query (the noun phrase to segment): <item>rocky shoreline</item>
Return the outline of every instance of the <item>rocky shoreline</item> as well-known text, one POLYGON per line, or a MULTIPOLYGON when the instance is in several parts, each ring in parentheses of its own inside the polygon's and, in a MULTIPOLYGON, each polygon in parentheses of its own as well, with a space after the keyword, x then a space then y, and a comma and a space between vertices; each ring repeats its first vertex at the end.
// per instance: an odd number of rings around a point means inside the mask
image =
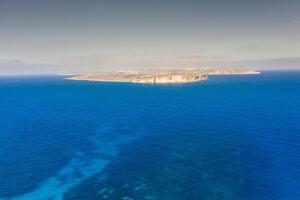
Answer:
POLYGON ((182 83, 197 82, 207 80, 209 75, 222 75, 245 74, 259 74, 259 72, 253 70, 235 69, 227 69, 183 69, 161 70, 155 70, 132 72, 116 72, 112 73, 92 74, 75 75, 67 78, 73 80, 83 80, 105 82, 126 82, 146 84, 161 84, 182 83))

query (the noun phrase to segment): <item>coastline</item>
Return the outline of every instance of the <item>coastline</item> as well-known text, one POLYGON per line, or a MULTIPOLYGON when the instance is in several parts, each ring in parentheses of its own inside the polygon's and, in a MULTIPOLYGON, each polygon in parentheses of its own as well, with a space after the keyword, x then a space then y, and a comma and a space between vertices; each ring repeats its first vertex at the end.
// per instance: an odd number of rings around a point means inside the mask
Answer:
POLYGON ((165 84, 186 83, 190 83, 203 81, 207 80, 209 75, 256 75, 261 73, 253 70, 235 69, 228 68, 220 69, 203 69, 180 69, 148 71, 130 72, 117 72, 97 74, 87 74, 73 75, 65 79, 74 80, 79 80, 101 82, 125 82, 143 84, 165 84))

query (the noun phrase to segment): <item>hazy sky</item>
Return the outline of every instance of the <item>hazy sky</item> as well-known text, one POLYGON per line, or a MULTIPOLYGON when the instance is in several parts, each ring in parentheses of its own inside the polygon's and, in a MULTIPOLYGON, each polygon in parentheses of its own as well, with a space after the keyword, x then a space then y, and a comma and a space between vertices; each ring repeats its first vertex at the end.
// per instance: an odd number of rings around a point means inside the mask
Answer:
POLYGON ((4 0, 0 0, 0 67, 9 63, 24 65, 56 66, 54 68, 73 70, 95 70, 169 67, 221 66, 221 65, 262 68, 275 67, 300 68, 300 0, 162 0, 4 0))

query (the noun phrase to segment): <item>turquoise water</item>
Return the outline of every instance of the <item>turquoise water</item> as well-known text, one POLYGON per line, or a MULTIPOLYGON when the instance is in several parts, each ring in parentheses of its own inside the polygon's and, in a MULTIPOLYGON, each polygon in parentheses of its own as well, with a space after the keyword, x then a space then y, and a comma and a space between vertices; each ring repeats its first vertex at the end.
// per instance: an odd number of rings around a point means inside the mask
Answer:
POLYGON ((66 80, 58 76, 32 77, 0 77, 0 199, 32 200, 43 199, 94 199, 151 200, 204 199, 213 200, 242 199, 269 200, 273 199, 296 200, 300 198, 300 72, 264 72, 259 75, 227 76, 211 76, 208 81, 199 83, 178 85, 144 85, 121 83, 102 83, 66 80))

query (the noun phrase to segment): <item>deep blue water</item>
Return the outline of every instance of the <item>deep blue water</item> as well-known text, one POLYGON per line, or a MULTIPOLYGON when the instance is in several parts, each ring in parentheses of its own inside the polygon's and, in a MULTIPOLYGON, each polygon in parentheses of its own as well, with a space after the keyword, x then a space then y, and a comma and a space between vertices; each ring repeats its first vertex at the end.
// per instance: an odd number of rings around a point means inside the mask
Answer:
POLYGON ((80 200, 85 199, 158 200, 194 200, 202 199, 213 200, 242 199, 271 200, 275 199, 290 200, 300 200, 300 72, 264 72, 259 75, 227 76, 211 76, 208 81, 193 84, 173 85, 144 85, 120 83, 102 83, 66 80, 61 77, 0 77, 0 199, 20 199, 24 200, 53 199, 69 199, 80 200))

